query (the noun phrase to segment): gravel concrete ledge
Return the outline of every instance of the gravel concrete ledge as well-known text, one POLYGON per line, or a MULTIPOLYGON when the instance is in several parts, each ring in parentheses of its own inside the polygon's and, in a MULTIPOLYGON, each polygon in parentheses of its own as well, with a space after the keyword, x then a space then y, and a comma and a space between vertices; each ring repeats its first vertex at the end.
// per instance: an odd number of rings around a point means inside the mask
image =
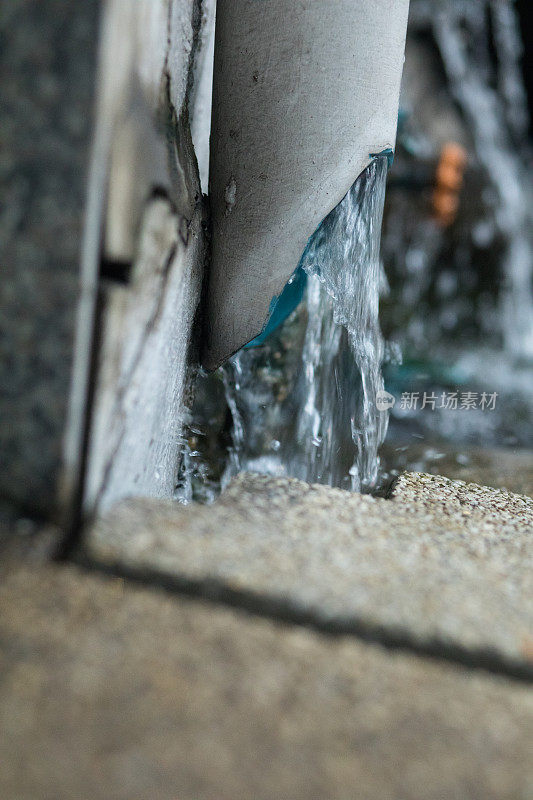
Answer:
POLYGON ((86 543, 88 557, 109 569, 174 579, 182 587, 332 631, 350 632, 393 645, 405 646, 468 663, 533 679, 533 499, 423 474, 410 474, 399 479, 392 500, 378 499, 296 481, 253 475, 241 475, 213 506, 180 507, 168 501, 134 500, 122 503, 90 529, 86 543))
POLYGON ((333 638, 216 606, 133 586, 124 580, 83 573, 73 567, 18 563, 6 572, 0 584, 0 797, 10 800, 251 800, 520 800, 533 799, 533 698, 528 685, 384 649, 343 637, 333 638))

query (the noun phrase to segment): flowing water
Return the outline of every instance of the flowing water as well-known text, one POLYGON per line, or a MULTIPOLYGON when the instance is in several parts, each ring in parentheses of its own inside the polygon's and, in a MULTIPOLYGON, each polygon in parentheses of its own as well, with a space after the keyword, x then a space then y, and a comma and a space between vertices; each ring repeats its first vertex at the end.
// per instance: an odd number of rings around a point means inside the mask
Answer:
MULTIPOLYGON (((385 464, 390 473, 399 468, 431 469, 431 459, 441 458, 447 444, 462 447, 460 458, 468 459, 468 447, 531 446, 533 431, 533 169, 528 137, 528 111, 520 68, 521 46, 517 16, 512 0, 411 0, 411 42, 423 41, 439 62, 433 96, 452 98, 471 159, 459 219, 451 233, 437 226, 425 207, 423 190, 390 200, 384 236, 384 257, 391 290, 383 321, 388 335, 400 341, 406 357, 405 365, 388 368, 388 388, 398 399, 404 390, 463 389, 499 392, 498 411, 492 414, 419 412, 412 416, 394 407, 385 464), (411 457, 412 442, 423 452, 411 457)), ((372 490, 379 480, 378 448, 387 431, 388 413, 377 409, 376 399, 383 391, 381 368, 385 350, 378 323, 378 289, 384 282, 378 255, 386 160, 378 158, 316 231, 299 265, 309 275, 304 302, 261 347, 243 350, 213 376, 199 376, 196 401, 188 428, 178 498, 211 501, 230 478, 242 469, 297 477, 352 489, 372 490)), ((432 170, 438 157, 441 130, 424 121, 423 107, 416 110, 416 88, 412 98, 406 98, 414 129, 399 156, 408 170, 429 164, 432 170)))
POLYGON ((379 325, 380 260, 379 251, 387 169, 387 158, 376 159, 355 183, 344 199, 324 221, 310 241, 302 260, 302 266, 311 278, 307 296, 308 322, 302 356, 302 377, 296 439, 301 449, 300 460, 291 468, 294 473, 306 480, 316 480, 333 485, 341 485, 346 481, 338 458, 348 421, 355 450, 349 472, 352 491, 375 487, 379 463, 378 449, 385 436, 388 422, 388 411, 377 407, 377 395, 384 390, 381 368, 384 354, 384 344, 379 325))
MULTIPOLYGON (((385 348, 379 326, 378 311, 381 276, 379 249, 387 169, 387 157, 376 157, 338 206, 325 218, 309 242, 298 267, 308 275, 305 300, 284 325, 262 346, 244 349, 219 370, 231 419, 230 441, 220 483, 222 488, 236 473, 243 470, 291 476, 356 490, 371 490, 376 484, 379 463, 378 450, 387 430, 388 410, 379 410, 375 401, 384 388, 381 367, 385 348)), ((179 498, 185 503, 195 495, 190 485, 200 484, 205 496, 206 472, 201 449, 192 449, 187 442, 179 498)), ((209 491, 204 499, 212 499, 212 483, 208 476, 209 491)))

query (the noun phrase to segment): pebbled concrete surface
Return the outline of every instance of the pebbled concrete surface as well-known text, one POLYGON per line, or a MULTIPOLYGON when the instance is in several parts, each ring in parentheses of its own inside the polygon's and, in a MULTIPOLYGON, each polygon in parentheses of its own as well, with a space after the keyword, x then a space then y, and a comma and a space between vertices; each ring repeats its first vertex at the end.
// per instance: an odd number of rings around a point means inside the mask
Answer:
POLYGON ((533 678, 533 500, 506 492, 414 473, 400 478, 391 501, 294 481, 254 475, 240 475, 213 506, 176 507, 176 503, 134 499, 119 505, 90 529, 86 544, 88 556, 105 565, 144 574, 171 576, 201 592, 266 610, 329 627, 434 652, 446 651, 455 658, 521 671, 533 678))
POLYGON ((467 447, 468 449, 447 445, 440 441, 431 446, 424 442, 407 445, 392 441, 386 441, 380 450, 380 457, 387 468, 402 471, 425 472, 446 477, 452 480, 462 480, 468 483, 475 483, 533 497, 533 456, 531 450, 519 449, 467 447))
POLYGON ((391 651, 344 637, 330 637, 215 606, 132 585, 119 579, 84 573, 74 567, 19 560, 4 565, 0 591, 0 797, 10 800, 220 800, 349 800, 531 800, 533 796, 533 695, 527 685, 391 651))

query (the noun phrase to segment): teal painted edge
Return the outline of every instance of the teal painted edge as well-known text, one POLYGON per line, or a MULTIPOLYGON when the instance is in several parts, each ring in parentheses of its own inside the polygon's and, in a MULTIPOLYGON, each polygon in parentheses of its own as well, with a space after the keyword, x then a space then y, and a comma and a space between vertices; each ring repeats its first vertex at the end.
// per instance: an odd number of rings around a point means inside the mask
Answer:
POLYGON ((375 159, 379 157, 387 157, 388 165, 389 170, 392 166, 394 161, 394 150, 391 148, 386 148, 378 153, 370 153, 369 156, 371 159, 375 159))
POLYGON ((268 322, 261 333, 245 346, 245 348, 255 347, 263 344, 273 331, 279 327, 299 304, 303 298, 304 293, 307 281, 307 275, 300 264, 284 288, 281 294, 272 298, 270 305, 268 322))

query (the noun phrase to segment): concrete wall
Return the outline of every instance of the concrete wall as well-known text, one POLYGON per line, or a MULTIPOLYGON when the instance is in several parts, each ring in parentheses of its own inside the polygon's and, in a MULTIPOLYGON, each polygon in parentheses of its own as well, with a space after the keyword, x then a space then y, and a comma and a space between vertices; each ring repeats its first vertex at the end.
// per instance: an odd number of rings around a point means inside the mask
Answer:
POLYGON ((61 440, 64 429, 71 367, 78 279, 80 238, 82 230, 89 143, 91 134, 98 13, 98 0, 75 3, 58 0, 12 0, 3 4, 0 19, 1 184, 0 241, 0 505, 10 504, 35 515, 49 516, 55 505, 55 487, 61 463, 61 440))
POLYGON ((70 518, 83 498, 88 512, 98 503, 132 493, 171 495, 179 450, 179 420, 192 324, 199 300, 204 261, 204 207, 190 130, 189 105, 198 106, 197 131, 205 127, 206 103, 198 102, 198 87, 202 74, 200 53, 207 13, 200 0, 92 0, 82 3, 14 1, 3 15, 3 60, 7 153, 1 164, 11 192, 0 222, 2 237, 2 364, 0 498, 32 515, 48 516, 67 511, 70 518))

